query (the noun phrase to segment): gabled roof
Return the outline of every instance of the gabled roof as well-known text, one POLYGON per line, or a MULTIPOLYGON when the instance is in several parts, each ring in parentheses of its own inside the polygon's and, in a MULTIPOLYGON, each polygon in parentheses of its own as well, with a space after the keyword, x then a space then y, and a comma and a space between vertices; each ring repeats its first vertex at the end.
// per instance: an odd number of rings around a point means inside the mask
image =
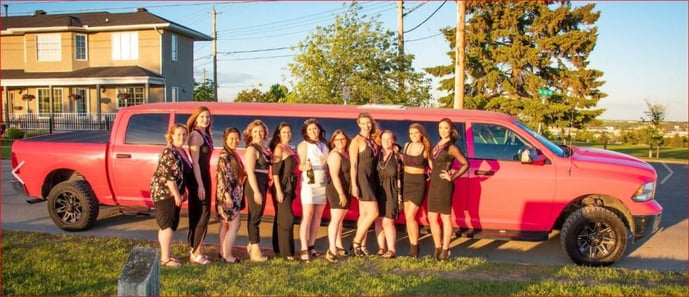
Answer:
POLYGON ((30 16, 13 16, 3 17, 1 23, 2 31, 2 35, 10 35, 23 34, 27 32, 45 32, 68 31, 91 32, 142 29, 163 29, 172 31, 199 41, 211 41, 212 37, 153 14, 142 8, 138 8, 136 12, 130 13, 120 13, 100 12, 80 13, 60 14, 52 15, 39 12, 30 16))

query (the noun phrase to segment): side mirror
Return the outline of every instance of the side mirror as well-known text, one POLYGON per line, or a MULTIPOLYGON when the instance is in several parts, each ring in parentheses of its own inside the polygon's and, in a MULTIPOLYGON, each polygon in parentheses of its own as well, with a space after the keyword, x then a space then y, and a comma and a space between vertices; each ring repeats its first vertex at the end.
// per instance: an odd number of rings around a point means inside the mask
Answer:
POLYGON ((544 165, 545 164, 547 159, 546 158, 542 151, 536 148, 524 148, 519 154, 519 159, 522 164, 544 165))

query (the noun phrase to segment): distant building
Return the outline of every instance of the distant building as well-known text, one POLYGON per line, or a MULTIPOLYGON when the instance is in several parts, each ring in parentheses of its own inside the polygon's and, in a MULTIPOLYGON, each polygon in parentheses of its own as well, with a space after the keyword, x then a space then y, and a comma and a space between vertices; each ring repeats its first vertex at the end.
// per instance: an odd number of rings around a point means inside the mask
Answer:
POLYGON ((92 12, 50 15, 38 10, 34 15, 2 17, 1 26, 1 70, 2 102, 0 116, 6 120, 9 116, 32 115, 39 117, 51 114, 90 116, 116 112, 121 107, 148 103, 191 100, 194 86, 193 71, 194 41, 211 41, 212 37, 150 13, 145 8, 139 8, 133 13, 92 12))

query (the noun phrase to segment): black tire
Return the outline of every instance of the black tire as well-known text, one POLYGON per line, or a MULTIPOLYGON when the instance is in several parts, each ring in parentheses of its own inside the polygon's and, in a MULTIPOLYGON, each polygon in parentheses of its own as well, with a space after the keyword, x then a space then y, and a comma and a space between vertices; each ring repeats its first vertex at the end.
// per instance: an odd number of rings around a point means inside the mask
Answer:
POLYGON ((99 205, 94 193, 88 183, 82 180, 75 180, 73 181, 64 181, 55 186, 49 193, 47 201, 49 214, 54 223, 60 228, 67 231, 82 231, 91 227, 96 221, 99 211, 99 205))
POLYGON ((621 219, 611 211, 605 208, 592 206, 579 209, 570 215, 566 220, 561 229, 560 240, 565 251, 572 260, 578 265, 593 266, 607 266, 613 264, 622 257, 626 249, 628 236, 627 235, 627 229, 621 219))

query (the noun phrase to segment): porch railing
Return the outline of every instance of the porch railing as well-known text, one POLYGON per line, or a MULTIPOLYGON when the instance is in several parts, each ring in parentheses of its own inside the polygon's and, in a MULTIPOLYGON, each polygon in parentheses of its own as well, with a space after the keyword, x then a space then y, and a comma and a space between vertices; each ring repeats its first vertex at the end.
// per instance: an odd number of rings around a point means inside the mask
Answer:
POLYGON ((54 113, 51 118, 50 114, 35 114, 37 113, 28 114, 10 113, 5 122, 7 128, 14 127, 19 128, 25 131, 29 131, 42 130, 51 133, 61 131, 88 130, 110 130, 115 117, 116 113, 103 113, 99 116, 95 114, 83 113, 54 113))

